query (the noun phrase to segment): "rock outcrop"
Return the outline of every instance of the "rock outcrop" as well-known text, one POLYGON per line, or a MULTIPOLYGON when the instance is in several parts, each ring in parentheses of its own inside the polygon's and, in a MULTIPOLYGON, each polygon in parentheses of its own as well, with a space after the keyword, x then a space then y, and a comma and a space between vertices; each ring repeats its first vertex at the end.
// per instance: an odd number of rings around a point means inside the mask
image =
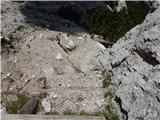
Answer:
POLYGON ((160 120, 160 51, 160 8, 157 8, 153 13, 148 15, 142 24, 138 25, 134 28, 127 32, 125 36, 118 40, 116 44, 114 44, 112 48, 110 48, 106 51, 104 55, 100 56, 99 60, 99 66, 104 69, 111 72, 113 77, 112 78, 112 86, 116 91, 115 95, 114 100, 115 105, 119 106, 119 110, 120 114, 125 118, 122 119, 131 120, 160 120))

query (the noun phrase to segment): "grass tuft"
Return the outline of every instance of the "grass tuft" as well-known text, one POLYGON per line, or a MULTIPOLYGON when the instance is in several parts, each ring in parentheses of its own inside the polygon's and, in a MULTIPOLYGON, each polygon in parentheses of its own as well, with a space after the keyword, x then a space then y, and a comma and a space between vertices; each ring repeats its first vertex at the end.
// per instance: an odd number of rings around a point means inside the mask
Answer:
POLYGON ((106 112, 110 119, 113 120, 120 120, 118 115, 112 111, 112 110, 111 106, 106 106, 106 112))
POLYGON ((108 98, 109 96, 110 99, 113 98, 113 93, 110 91, 109 91, 104 94, 104 98, 108 98))
POLYGON ((7 112, 10 114, 14 114, 18 113, 18 111, 22 108, 25 103, 27 103, 27 102, 29 98, 26 96, 22 94, 17 94, 17 100, 16 101, 8 102, 6 108, 7 112))
POLYGON ((69 109, 65 111, 62 113, 65 115, 78 115, 76 113, 69 109))
POLYGON ((108 74, 104 75, 103 86, 103 88, 105 88, 109 86, 111 82, 111 76, 108 72, 108 74))
POLYGON ((25 27, 24 25, 19 25, 16 30, 19 31, 23 30, 25 27))

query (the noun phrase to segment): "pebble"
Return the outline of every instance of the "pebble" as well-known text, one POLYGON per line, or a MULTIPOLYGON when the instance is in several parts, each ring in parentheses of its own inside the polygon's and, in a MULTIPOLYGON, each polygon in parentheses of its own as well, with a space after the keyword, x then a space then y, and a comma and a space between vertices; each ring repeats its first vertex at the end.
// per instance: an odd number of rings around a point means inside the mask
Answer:
POLYGON ((40 33, 39 38, 42 38, 43 36, 44 35, 40 33))
POLYGON ((62 55, 59 53, 57 53, 56 58, 56 59, 61 60, 63 59, 62 55))
POLYGON ((72 86, 70 84, 66 84, 68 85, 66 86, 70 88, 72 86))
POLYGON ((87 105, 84 103, 81 105, 84 107, 87 105))
POLYGON ((0 110, 0 115, 8 113, 6 111, 6 108, 5 107, 1 107, 0 110))
POLYGON ((97 99, 96 103, 99 108, 102 106, 100 101, 98 100, 97 99))
POLYGON ((19 60, 14 60, 14 63, 17 63, 18 61, 19 60))
POLYGON ((57 93, 56 95, 55 93, 53 96, 54 99, 58 97, 57 93))
POLYGON ((7 77, 11 76, 11 73, 9 73, 5 76, 7 77))
POLYGON ((37 76, 35 75, 33 75, 32 74, 31 79, 33 79, 37 76))
POLYGON ((82 40, 83 40, 83 37, 77 37, 77 39, 82 40))

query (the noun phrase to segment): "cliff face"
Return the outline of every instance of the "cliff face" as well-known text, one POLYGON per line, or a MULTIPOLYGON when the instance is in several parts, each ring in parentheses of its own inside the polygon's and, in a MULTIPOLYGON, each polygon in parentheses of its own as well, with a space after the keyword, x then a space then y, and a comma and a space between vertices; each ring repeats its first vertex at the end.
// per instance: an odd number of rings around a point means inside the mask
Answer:
POLYGON ((104 55, 99 58, 100 67, 112 73, 112 87, 116 89, 115 97, 113 101, 118 107, 121 115, 123 115, 126 120, 160 120, 160 51, 160 7, 153 13, 148 15, 142 24, 137 26, 126 33, 126 35, 120 39, 116 44, 114 44, 112 48, 108 49, 104 55))

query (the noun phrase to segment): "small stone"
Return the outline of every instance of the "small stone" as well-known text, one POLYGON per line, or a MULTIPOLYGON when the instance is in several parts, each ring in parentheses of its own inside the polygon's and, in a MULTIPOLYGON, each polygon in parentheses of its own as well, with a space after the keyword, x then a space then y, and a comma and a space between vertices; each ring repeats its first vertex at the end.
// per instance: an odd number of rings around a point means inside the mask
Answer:
POLYGON ((45 113, 49 113, 51 110, 51 105, 49 101, 48 102, 46 98, 44 99, 43 99, 41 103, 42 103, 42 107, 44 108, 45 113))
POLYGON ((98 100, 97 99, 96 103, 99 108, 102 106, 101 102, 98 100))
POLYGON ((37 76, 35 75, 33 75, 32 74, 31 79, 33 79, 37 76))
POLYGON ((66 84, 68 85, 66 86, 70 88, 72 86, 70 84, 66 84))
POLYGON ((13 86, 8 90, 12 91, 18 86, 15 85, 13 86))
POLYGON ((102 49, 105 50, 106 49, 105 46, 97 42, 97 46, 102 49))
POLYGON ((84 107, 87 105, 84 103, 81 105, 84 107))
POLYGON ((8 113, 6 111, 6 108, 5 107, 1 107, 0 110, 0 115, 8 113))
POLYGON ((14 60, 14 63, 17 63, 18 61, 19 60, 14 60))
POLYGON ((57 93, 56 95, 55 93, 53 96, 54 99, 58 97, 57 93))
POLYGON ((100 102, 104 102, 104 99, 101 99, 100 102))
POLYGON ((51 80, 54 74, 55 74, 55 70, 51 67, 47 68, 44 70, 44 72, 45 76, 47 80, 51 80))
POLYGON ((5 79, 11 76, 12 74, 11 73, 7 73, 4 77, 3 79, 5 79))
POLYGON ((12 76, 11 75, 11 73, 9 73, 5 76, 8 77, 12 76))
POLYGON ((64 58, 62 56, 59 52, 56 56, 56 59, 61 60, 64 58))
POLYGON ((82 40, 84 40, 83 37, 77 37, 77 39, 82 40))
POLYGON ((42 38, 43 36, 44 35, 40 33, 39 38, 42 38))

